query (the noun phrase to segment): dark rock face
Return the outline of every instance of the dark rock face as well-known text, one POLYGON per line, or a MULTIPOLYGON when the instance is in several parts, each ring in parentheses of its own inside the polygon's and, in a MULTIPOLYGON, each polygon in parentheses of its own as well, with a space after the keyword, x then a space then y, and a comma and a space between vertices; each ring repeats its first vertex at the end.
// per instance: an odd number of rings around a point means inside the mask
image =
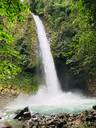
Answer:
POLYGON ((92 109, 96 110, 96 105, 92 107, 94 108, 92 109))
POLYGON ((23 120, 29 120, 31 118, 31 114, 27 106, 26 108, 25 108, 19 112, 18 113, 14 118, 14 119, 23 120))

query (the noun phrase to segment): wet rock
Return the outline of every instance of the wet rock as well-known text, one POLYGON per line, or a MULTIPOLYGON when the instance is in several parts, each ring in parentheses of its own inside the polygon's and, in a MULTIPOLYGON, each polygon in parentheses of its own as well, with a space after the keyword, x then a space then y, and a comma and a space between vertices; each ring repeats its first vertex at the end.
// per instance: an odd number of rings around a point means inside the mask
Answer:
POLYGON ((26 107, 18 113, 14 118, 14 119, 23 120, 29 120, 31 118, 31 114, 28 107, 26 107))
POLYGON ((32 118, 36 118, 40 117, 40 114, 38 113, 36 113, 32 115, 32 118))
POLYGON ((2 119, 0 116, 0 121, 2 119))
MULTIPOLYGON (((77 114, 69 114, 63 113, 65 114, 50 115, 48 116, 42 115, 38 113, 36 113, 32 115, 29 113, 31 116, 28 117, 30 117, 29 120, 25 120, 27 121, 27 126, 24 128, 68 128, 79 127, 79 125, 85 123, 89 126, 91 126, 95 128, 96 126, 96 110, 93 110, 93 109, 89 111, 85 111, 77 114)), ((28 112, 28 108, 27 107, 27 111, 22 110, 23 112, 24 119, 26 116, 26 119, 28 115, 27 115, 29 111, 28 112), (25 112, 25 116, 24 114, 25 112)), ((18 116, 20 117, 17 119, 21 120, 23 119, 22 116, 18 116)))
POLYGON ((96 116, 89 115, 86 119, 86 121, 92 122, 96 122, 96 116))
POLYGON ((92 109, 96 110, 96 105, 92 107, 94 108, 92 109))

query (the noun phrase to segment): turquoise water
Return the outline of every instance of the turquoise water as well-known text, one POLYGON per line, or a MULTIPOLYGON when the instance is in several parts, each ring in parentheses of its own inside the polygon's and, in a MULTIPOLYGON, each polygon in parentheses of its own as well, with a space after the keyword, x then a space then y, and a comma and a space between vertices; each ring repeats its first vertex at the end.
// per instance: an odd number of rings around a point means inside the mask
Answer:
POLYGON ((13 113, 19 109, 22 109, 27 106, 29 107, 30 111, 30 112, 35 113, 39 113, 47 115, 51 114, 66 113, 78 113, 86 110, 90 110, 92 107, 92 106, 96 105, 96 98, 92 98, 86 97, 80 94, 74 94, 70 92, 71 93, 62 93, 54 95, 52 92, 52 94, 42 90, 35 95, 29 95, 31 96, 25 95, 21 95, 16 98, 13 102, 9 103, 7 107, 6 107, 4 111, 6 112, 4 113, 8 113, 7 114, 6 118, 9 115, 8 119, 9 118, 13 118, 11 117, 15 114, 13 113))

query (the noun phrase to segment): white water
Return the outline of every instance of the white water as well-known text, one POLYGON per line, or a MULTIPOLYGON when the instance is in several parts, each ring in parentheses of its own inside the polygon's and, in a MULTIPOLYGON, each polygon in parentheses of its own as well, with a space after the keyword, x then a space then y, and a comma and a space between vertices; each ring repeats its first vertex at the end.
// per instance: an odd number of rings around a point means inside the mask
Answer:
POLYGON ((72 92, 66 93, 61 91, 57 76, 54 64, 53 58, 51 53, 50 46, 48 40, 46 36, 45 30, 43 25, 42 22, 38 16, 34 15, 33 16, 36 24, 38 37, 40 45, 40 49, 42 56, 43 65, 45 73, 45 76, 46 86, 42 86, 39 90, 36 95, 30 95, 32 96, 25 95, 21 95, 17 98, 11 103, 7 106, 7 109, 14 110, 18 109, 23 108, 26 106, 29 106, 31 111, 33 112, 46 113, 51 113, 68 112, 78 112, 84 110, 89 109, 94 105, 96 104, 96 99, 94 98, 88 98, 80 94, 76 94, 70 93, 72 92))
POLYGON ((42 61, 44 69, 45 75, 45 80, 47 88, 50 93, 59 93, 60 90, 61 92, 59 82, 57 76, 55 67, 53 59, 51 52, 50 45, 48 40, 46 36, 45 30, 43 25, 42 22, 39 17, 33 14, 34 19, 37 27, 37 31, 39 43, 40 51, 41 51, 42 61))

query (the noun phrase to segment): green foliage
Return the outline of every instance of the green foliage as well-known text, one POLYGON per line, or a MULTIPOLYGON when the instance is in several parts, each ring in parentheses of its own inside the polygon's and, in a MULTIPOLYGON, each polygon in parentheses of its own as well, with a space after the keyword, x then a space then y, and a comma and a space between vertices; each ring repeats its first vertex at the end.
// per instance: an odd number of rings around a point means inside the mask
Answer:
MULTIPOLYGON (((80 123, 80 127, 79 125, 78 128, 90 128, 94 128, 94 126, 90 126, 86 123, 82 123, 81 125, 80 123)), ((77 128, 77 125, 76 127, 73 128, 77 128)))
POLYGON ((32 14, 31 16, 30 13, 29 7, 27 1, 20 2, 22 1, 18 0, 0 0, 0 87, 6 90, 7 87, 11 92, 11 87, 16 90, 18 94, 20 91, 29 93, 30 92, 35 92, 38 88, 37 84, 38 76, 35 76, 35 75, 34 71, 36 66, 35 45, 34 45, 36 41, 36 32, 34 23, 32 18, 32 14))
POLYGON ((16 29, 17 21, 19 25, 22 22, 24 22, 25 16, 28 15, 29 12, 27 4, 23 3, 19 0, 15 1, 16 0, 0 0, 0 80, 4 80, 14 78, 17 74, 21 72, 22 70, 20 65, 22 61, 22 53, 21 55, 19 51, 16 47, 16 42, 15 44, 16 39, 15 32, 17 28, 16 29))
POLYGON ((1 61, 0 64, 0 79, 2 80, 6 79, 10 79, 11 78, 15 76, 13 75, 19 74, 17 73, 21 71, 21 69, 19 67, 14 64, 13 64, 8 61, 1 61))
POLYGON ((20 15, 18 15, 17 19, 19 22, 23 22, 24 20, 24 16, 20 15))
POLYGON ((21 0, 14 1, 16 0, 0 0, 0 16, 2 16, 7 17, 9 21, 13 21, 17 18, 15 17, 18 17, 18 15, 23 14, 25 11, 26 13, 27 8, 28 7, 24 4, 19 1, 21 0))
MULTIPOLYGON (((94 75, 95 71, 96 63, 95 59, 96 60, 95 56, 96 58, 96 49, 95 51, 96 47, 96 33, 93 31, 84 31, 86 32, 81 32, 83 33, 79 36, 78 41, 79 43, 77 45, 77 49, 74 51, 77 51, 77 53, 75 53, 75 57, 76 56, 78 61, 82 62, 79 67, 80 70, 84 69, 84 71, 85 69, 87 73, 89 72, 94 75)), ((75 45, 74 48, 75 50, 75 45)))
MULTIPOLYGON (((69 67, 69 71, 71 71, 75 74, 79 74, 83 72, 87 74, 87 76, 96 76, 96 21, 96 13, 95 15, 96 9, 96 2, 91 0, 70 0, 72 1, 64 0, 30 0, 31 6, 31 10, 41 16, 45 23, 47 29, 51 38, 51 46, 54 57, 54 58, 58 59, 58 58, 63 60, 62 62, 69 67)), ((24 70, 35 68, 37 65, 36 59, 36 55, 35 51, 36 47, 34 44, 36 40, 35 26, 33 22, 31 17, 30 16, 28 20, 26 16, 30 13, 26 0, 25 2, 21 2, 20 0, 0 0, 0 79, 4 80, 7 79, 13 78, 21 72, 26 71, 24 70), (25 29, 26 33, 22 32, 23 22, 25 25, 25 29), (26 22, 29 20, 31 22, 26 22), (21 33, 23 33, 23 37, 22 35, 21 33), (27 30, 26 28, 27 25, 27 30)), ((29 81, 28 82, 31 84, 29 81)))
POLYGON ((1 50, 0 48, 0 55, 2 56, 1 60, 4 60, 5 57, 7 60, 8 56, 11 60, 12 59, 16 60, 14 59, 19 60, 21 59, 21 56, 19 52, 14 49, 11 45, 3 44, 0 46, 1 50))
POLYGON ((87 74, 87 76, 91 76, 95 77, 96 75, 96 29, 96 23, 95 25, 96 17, 96 13, 95 15, 96 9, 96 1, 87 0, 70 0, 72 1, 64 0, 50 0, 52 1, 46 0, 40 0, 42 1, 35 0, 35 2, 33 10, 40 15, 42 13, 43 18, 48 31, 49 31, 51 38, 51 45, 54 57, 58 59, 59 58, 60 58, 67 61, 63 63, 67 65, 70 67, 69 70, 76 74, 83 72, 87 74), (39 6, 42 5, 44 6, 39 6))
MULTIPOLYGON (((6 33, 8 32, 0 31, 0 41, 4 40, 2 41, 5 41, 7 43, 12 43, 14 39, 14 37, 10 34, 6 33)), ((1 43, 2 43, 3 42, 1 42, 1 43)))
POLYGON ((9 88, 13 87, 14 88, 15 87, 17 91, 21 91, 25 93, 35 93, 38 89, 38 85, 41 83, 40 80, 39 76, 36 74, 35 75, 31 73, 25 72, 23 72, 19 74, 15 77, 11 77, 13 78, 6 80, 2 80, 0 84, 0 87, 5 87, 5 88, 9 87, 9 88))

